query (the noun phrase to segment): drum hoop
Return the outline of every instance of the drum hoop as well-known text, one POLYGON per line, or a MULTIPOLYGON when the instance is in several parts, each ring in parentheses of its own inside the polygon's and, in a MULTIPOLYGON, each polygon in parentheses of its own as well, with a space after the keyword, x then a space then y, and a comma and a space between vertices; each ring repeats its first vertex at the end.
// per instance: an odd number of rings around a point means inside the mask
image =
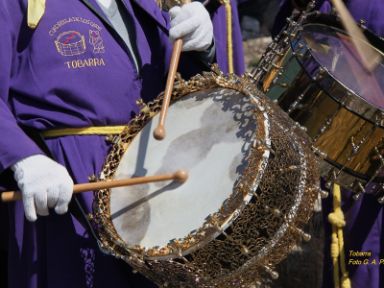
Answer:
MULTIPOLYGON (((341 24, 334 15, 330 15, 315 13, 310 13, 305 19, 300 30, 289 35, 290 47, 296 59, 309 78, 316 82, 326 94, 340 104, 341 106, 369 122, 379 126, 384 127, 384 109, 381 109, 370 103, 333 76, 331 74, 327 69, 320 64, 312 54, 310 49, 302 38, 301 36, 303 29, 306 25, 318 24, 334 28, 338 30, 342 33, 348 36, 342 27, 341 24), (313 64, 317 67, 315 72, 310 75, 306 69, 304 63, 308 64, 309 63, 313 64), (292 44, 295 40, 299 40, 295 46, 292 44), (332 86, 332 93, 328 90, 332 86)), ((366 27, 362 26, 363 32, 374 48, 383 53, 384 49, 384 41, 369 30, 366 27)))
MULTIPOLYGON (((248 73, 240 78, 235 75, 225 76, 216 69, 212 72, 195 76, 189 82, 179 81, 177 85, 175 94, 182 91, 187 94, 207 88, 226 88, 235 90, 248 95, 252 95, 257 98, 265 109, 260 115, 266 113, 271 119, 271 131, 274 135, 270 134, 271 140, 281 134, 292 135, 291 141, 295 140, 295 147, 299 151, 305 171, 301 171, 300 175, 306 179, 300 184, 299 199, 295 199, 289 209, 288 214, 284 213, 284 223, 270 237, 269 242, 252 257, 235 270, 218 277, 205 275, 188 256, 183 257, 179 255, 176 259, 166 259, 162 261, 147 258, 140 247, 129 247, 120 239, 111 239, 115 232, 105 212, 110 207, 101 201, 96 207, 92 221, 98 231, 102 249, 106 252, 124 260, 135 269, 162 287, 171 285, 173 287, 218 287, 223 288, 241 286, 241 287, 261 281, 268 275, 274 276, 273 267, 282 260, 303 239, 308 239, 308 235, 301 230, 312 214, 312 209, 319 192, 319 176, 317 166, 317 160, 311 152, 310 140, 303 130, 296 124, 278 107, 257 90, 255 84, 248 73), (188 273, 188 278, 177 278, 187 276, 183 273, 188 273), (174 282, 171 277, 176 277, 174 282)), ((132 121, 132 125, 127 127, 127 132, 125 136, 129 137, 129 132, 136 133, 135 129, 141 131, 140 126, 145 119, 144 114, 140 114, 132 121)), ((256 146, 262 153, 274 149, 272 143, 258 143, 256 146)), ((147 114, 160 108, 156 103, 149 109, 147 105, 143 110, 147 114)), ((265 210, 274 215, 281 212, 269 210, 272 207, 263 206, 265 210)), ((96 191, 96 199, 102 200, 100 193, 105 193, 109 191, 96 191)), ((122 147, 114 146, 116 153, 122 152, 122 147)), ((265 161, 266 169, 276 169, 272 164, 267 166, 265 161)), ((116 163, 107 161, 106 165, 119 165, 116 163)), ((240 214, 239 219, 246 215, 240 214)), ((109 175, 101 175, 105 178, 109 175)), ((203 251, 209 248, 203 247, 203 251)))
MULTIPOLYGON (((241 92, 253 102, 258 109, 255 119, 257 127, 255 138, 251 140, 252 145, 250 149, 247 167, 244 171, 245 176, 241 177, 239 182, 228 200, 232 201, 232 205, 222 205, 220 209, 208 217, 202 227, 195 231, 191 231, 185 238, 174 240, 164 247, 153 247, 147 250, 140 246, 129 246, 119 236, 110 218, 110 189, 96 190, 96 211, 92 218, 97 228, 102 247, 119 257, 129 257, 133 254, 138 255, 144 259, 157 260, 164 260, 186 255, 206 244, 222 233, 240 214, 254 195, 262 178, 269 160, 271 141, 269 137, 270 124, 267 110, 260 98, 244 85, 245 81, 235 77, 228 81, 220 71, 195 76, 190 82, 179 81, 172 96, 172 103, 191 93, 216 88, 226 88, 241 92), (258 173, 249 173, 253 171, 258 171, 258 173), (241 203, 238 202, 241 195, 241 203), (232 208, 236 204, 236 209, 232 208)), ((135 137, 144 127, 161 109, 162 95, 144 106, 142 110, 127 126, 123 133, 117 138, 102 170, 100 178, 105 180, 113 177, 124 154, 135 137)))

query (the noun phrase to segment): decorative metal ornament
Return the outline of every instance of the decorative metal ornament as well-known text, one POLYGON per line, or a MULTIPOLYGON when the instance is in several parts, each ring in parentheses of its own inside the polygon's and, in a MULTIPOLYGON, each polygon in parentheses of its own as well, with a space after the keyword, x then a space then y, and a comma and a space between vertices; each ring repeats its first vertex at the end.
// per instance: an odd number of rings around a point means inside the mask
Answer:
POLYGON ((250 77, 225 76, 217 70, 196 76, 187 82, 180 80, 176 84, 168 116, 170 120, 181 111, 184 116, 167 124, 169 147, 161 148, 164 140, 153 145, 146 136, 160 109, 162 97, 144 105, 141 113, 129 123, 126 130, 115 140, 115 144, 105 163, 101 178, 111 179, 127 173, 150 170, 157 165, 162 169, 167 169, 167 165, 180 165, 189 172, 189 180, 180 187, 167 182, 162 186, 148 186, 122 190, 101 190, 96 193, 95 211, 92 219, 102 247, 106 252, 122 259, 138 271, 162 287, 248 287, 261 285, 265 279, 279 277, 273 268, 302 240, 309 240, 310 236, 301 230, 312 214, 315 201, 320 193, 317 161, 311 150, 309 138, 292 120, 258 90, 250 77), (207 149, 202 149, 195 141, 199 136, 207 149), (201 171, 199 164, 208 159, 206 168, 201 171), (206 205, 213 213, 203 214, 206 205), (236 151, 227 148, 238 144, 236 151), (232 185, 219 186, 228 180, 232 185), (179 161, 170 161, 170 155, 179 161), (217 177, 216 171, 224 172, 217 177), (216 157, 216 161, 210 161, 211 157, 216 157), (173 136, 175 130, 181 132, 173 136), (216 119, 216 123, 207 120, 216 119), (194 116, 190 119, 189 112, 194 116))

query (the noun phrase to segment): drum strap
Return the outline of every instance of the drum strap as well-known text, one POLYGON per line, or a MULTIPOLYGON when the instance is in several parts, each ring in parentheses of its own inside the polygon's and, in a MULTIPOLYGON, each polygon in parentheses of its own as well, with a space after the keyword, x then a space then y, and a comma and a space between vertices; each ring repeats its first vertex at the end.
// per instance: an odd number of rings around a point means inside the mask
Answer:
POLYGON ((48 130, 41 132, 41 136, 45 138, 50 138, 66 136, 81 135, 106 135, 121 134, 126 127, 126 126, 122 125, 120 126, 102 126, 92 127, 72 128, 54 129, 48 130))

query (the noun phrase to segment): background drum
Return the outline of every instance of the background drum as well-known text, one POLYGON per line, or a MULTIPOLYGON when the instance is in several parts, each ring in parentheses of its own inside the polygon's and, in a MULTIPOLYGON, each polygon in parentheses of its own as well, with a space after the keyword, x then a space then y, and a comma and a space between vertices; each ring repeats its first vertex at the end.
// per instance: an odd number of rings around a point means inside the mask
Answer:
POLYGON ((197 76, 188 82, 179 82, 168 114, 166 138, 160 142, 152 138, 152 123, 157 123, 161 99, 147 105, 118 138, 114 147, 106 162, 102 178, 109 179, 156 174, 183 169, 189 172, 188 182, 181 184, 168 182, 98 191, 94 219, 102 247, 105 251, 123 259, 136 269, 161 286, 178 287, 257 287, 267 278, 279 276, 272 270, 303 238, 309 240, 309 235, 303 232, 302 228, 310 217, 319 192, 316 159, 311 151, 309 139, 283 112, 256 89, 249 78, 225 77, 220 74, 211 73, 203 76, 197 76))
MULTIPOLYGON (((358 193, 366 191, 364 187, 367 183, 383 183, 382 177, 384 138, 384 67, 382 61, 371 74, 362 67, 355 49, 348 35, 344 32, 335 16, 314 13, 301 15, 297 23, 290 19, 291 23, 287 29, 280 34, 277 41, 270 46, 253 75, 258 82, 259 86, 270 98, 275 99, 284 110, 296 121, 303 125, 314 142, 314 149, 324 160, 321 165, 321 173, 330 183, 335 182, 358 193)), ((384 51, 383 41, 365 29, 365 34, 370 42, 364 45, 372 45, 379 51, 384 51)), ((373 184, 369 186, 381 189, 381 184, 373 184)))

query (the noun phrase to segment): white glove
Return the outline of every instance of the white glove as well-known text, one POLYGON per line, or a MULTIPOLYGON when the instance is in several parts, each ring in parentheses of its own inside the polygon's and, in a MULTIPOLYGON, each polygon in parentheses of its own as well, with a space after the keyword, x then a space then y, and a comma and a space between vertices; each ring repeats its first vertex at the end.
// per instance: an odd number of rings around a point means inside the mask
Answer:
POLYGON ((63 214, 67 212, 69 203, 71 199, 73 191, 73 182, 65 167, 43 155, 33 155, 22 160, 13 165, 11 168, 14 172, 14 177, 17 182, 18 186, 22 193, 23 204, 26 218, 30 221, 35 221, 37 217, 36 213, 41 216, 45 216, 49 214, 48 208, 54 208, 57 214, 63 214))
POLYGON ((193 3, 186 4, 181 7, 177 6, 173 7, 169 12, 171 19, 171 28, 169 32, 169 37, 172 42, 180 38, 183 40, 183 51, 203 51, 209 48, 213 40, 213 26, 208 12, 200 2, 191 2, 193 3))

